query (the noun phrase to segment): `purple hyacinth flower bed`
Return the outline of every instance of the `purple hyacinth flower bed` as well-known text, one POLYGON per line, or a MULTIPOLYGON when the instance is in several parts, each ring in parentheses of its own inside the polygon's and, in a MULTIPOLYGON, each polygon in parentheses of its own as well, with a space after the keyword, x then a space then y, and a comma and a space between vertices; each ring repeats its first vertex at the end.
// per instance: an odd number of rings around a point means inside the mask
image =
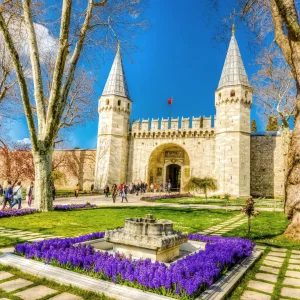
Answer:
POLYGON ((23 216, 28 214, 32 214, 37 212, 36 209, 30 208, 26 208, 28 209, 13 209, 4 211, 0 211, 0 218, 9 217, 23 216))
POLYGON ((54 210, 61 211, 65 211, 81 209, 94 208, 98 207, 97 206, 96 204, 84 203, 86 204, 74 204, 60 205, 56 205, 54 206, 54 210))
POLYGON ((179 194, 181 193, 174 194, 170 193, 172 194, 157 195, 155 196, 141 197, 140 201, 141 200, 148 202, 155 202, 156 200, 167 199, 183 198, 188 197, 194 197, 191 193, 187 193, 179 194))
POLYGON ((104 237, 104 232, 100 232, 73 238, 58 239, 47 240, 39 242, 18 244, 15 247, 16 252, 28 258, 40 260, 46 263, 82 273, 98 278, 160 294, 176 298, 189 300, 194 299, 202 292, 211 285, 228 270, 243 259, 251 255, 255 244, 248 240, 239 238, 208 237, 197 234, 188 235, 190 240, 196 240, 206 242, 206 249, 187 256, 168 266, 160 262, 153 262, 149 259, 133 260, 117 253, 113 255, 106 252, 96 252, 92 246, 88 245, 74 245, 74 244, 93 239, 104 237))

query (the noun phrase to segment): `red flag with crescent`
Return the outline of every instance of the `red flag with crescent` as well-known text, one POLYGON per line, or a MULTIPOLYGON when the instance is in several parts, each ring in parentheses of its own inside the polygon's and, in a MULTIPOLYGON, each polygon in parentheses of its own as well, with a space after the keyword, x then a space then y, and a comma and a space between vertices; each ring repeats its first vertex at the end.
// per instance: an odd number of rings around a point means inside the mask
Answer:
POLYGON ((172 96, 171 98, 169 98, 167 102, 168 104, 172 104, 173 98, 172 96))

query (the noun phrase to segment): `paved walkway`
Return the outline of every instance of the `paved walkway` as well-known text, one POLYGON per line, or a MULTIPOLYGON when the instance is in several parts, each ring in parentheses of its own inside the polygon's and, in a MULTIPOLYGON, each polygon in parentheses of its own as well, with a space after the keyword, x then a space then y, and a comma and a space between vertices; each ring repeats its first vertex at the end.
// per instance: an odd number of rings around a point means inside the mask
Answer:
POLYGON ((28 300, 35 300, 40 299, 45 297, 49 300, 83 300, 83 298, 69 293, 61 293, 52 288, 50 288, 44 285, 35 285, 35 283, 31 281, 18 277, 11 273, 3 271, 0 271, 0 290, 3 290, 8 298, 1 298, 0 300, 15 299, 16 296, 21 299, 28 300), (51 296, 50 298, 47 297, 51 296))
POLYGON ((234 229, 247 222, 247 218, 242 214, 240 214, 223 222, 209 228, 198 233, 200 234, 207 235, 211 235, 220 236, 234 229))
MULTIPOLYGON (((291 251, 284 248, 271 248, 267 253, 259 270, 255 275, 255 279, 249 281, 246 290, 241 297, 242 300, 266 300, 275 299, 274 291, 280 294, 280 299, 292 298, 293 299, 300 299, 300 251, 294 250, 291 251)), ((266 247, 256 246, 262 249, 266 247)))
MULTIPOLYGON (((121 203, 121 197, 117 197, 117 202, 113 203, 111 196, 107 198, 103 195, 96 195, 92 196, 81 196, 77 198, 73 197, 68 197, 58 198, 54 201, 54 205, 56 204, 60 205, 71 204, 82 204, 87 202, 101 206, 124 206, 122 207, 130 206, 134 206, 153 207, 157 206, 162 207, 192 208, 201 209, 220 209, 227 210, 225 209, 232 210, 241 210, 241 206, 228 206, 228 207, 217 205, 193 204, 186 204, 168 203, 150 202, 142 201, 140 200, 141 196, 132 195, 128 195, 128 203, 121 203)), ((275 211, 282 212, 283 210, 282 208, 266 207, 262 207, 260 208, 256 208, 260 211, 275 211)), ((25 201, 23 201, 22 205, 23 209, 28 207, 25 201)), ((151 193, 147 193, 142 196, 153 196, 156 194, 151 193)))

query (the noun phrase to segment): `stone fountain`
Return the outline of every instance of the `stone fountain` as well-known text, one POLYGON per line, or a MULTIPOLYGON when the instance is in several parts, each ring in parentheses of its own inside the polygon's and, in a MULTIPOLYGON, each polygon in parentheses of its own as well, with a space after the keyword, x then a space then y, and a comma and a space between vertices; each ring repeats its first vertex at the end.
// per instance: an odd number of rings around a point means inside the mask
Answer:
POLYGON ((188 241, 188 234, 179 232, 173 230, 173 222, 168 220, 160 219, 155 219, 152 214, 148 214, 143 218, 129 218, 125 219, 124 228, 111 230, 106 231, 104 239, 106 241, 113 244, 113 248, 114 252, 118 252, 135 257, 149 258, 164 262, 168 262, 179 256, 180 252, 180 245, 188 241))
POLYGON ((124 226, 125 227, 106 231, 103 239, 92 240, 83 242, 94 247, 96 251, 104 250, 112 254, 118 252, 123 254, 134 259, 144 258, 143 259, 149 258, 153 261, 159 261, 167 263, 172 262, 198 250, 205 248, 205 243, 194 241, 188 241, 188 234, 179 232, 174 230, 172 221, 163 219, 155 219, 153 215, 148 214, 143 218, 126 218, 124 226))

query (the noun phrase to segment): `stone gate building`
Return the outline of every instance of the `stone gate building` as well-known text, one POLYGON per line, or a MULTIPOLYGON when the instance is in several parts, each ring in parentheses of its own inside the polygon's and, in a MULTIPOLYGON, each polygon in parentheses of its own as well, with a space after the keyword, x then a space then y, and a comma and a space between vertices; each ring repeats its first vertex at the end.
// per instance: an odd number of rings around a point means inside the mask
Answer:
POLYGON ((240 197, 245 197, 250 195, 277 196, 281 195, 283 190, 283 156, 281 146, 281 139, 277 132, 255 133, 250 133, 250 114, 253 89, 248 80, 235 36, 233 31, 219 83, 215 93, 216 117, 210 117, 159 119, 136 121, 130 124, 130 116, 133 103, 130 96, 123 67, 120 48, 117 52, 99 103, 99 120, 97 149, 94 180, 96 189, 103 189, 106 184, 135 182, 164 183, 170 180, 174 189, 182 189, 191 176, 202 177, 209 176, 215 178, 218 184, 218 194, 228 193, 240 197))

